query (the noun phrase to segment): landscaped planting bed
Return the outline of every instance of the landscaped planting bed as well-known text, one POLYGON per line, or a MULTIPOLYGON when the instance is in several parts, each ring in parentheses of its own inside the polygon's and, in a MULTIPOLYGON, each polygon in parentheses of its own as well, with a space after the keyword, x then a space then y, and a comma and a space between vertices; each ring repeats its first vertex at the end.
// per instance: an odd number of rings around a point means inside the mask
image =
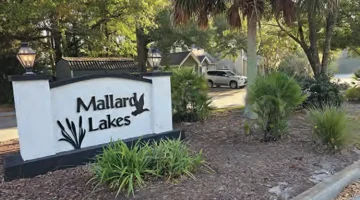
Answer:
MULTIPOLYGON (((360 155, 355 148, 348 148, 334 154, 327 152, 321 147, 313 142, 312 131, 306 120, 307 116, 303 111, 294 114, 290 121, 290 133, 282 139, 274 142, 258 142, 262 135, 245 136, 244 131, 244 120, 241 110, 233 110, 214 114, 204 122, 184 123, 176 125, 185 130, 187 137, 185 141, 194 152, 201 150, 208 165, 214 170, 211 174, 208 170, 199 169, 195 174, 196 180, 186 177, 169 182, 165 180, 148 180, 145 187, 135 190, 135 197, 127 197, 121 193, 116 199, 170 199, 174 200, 193 199, 251 199, 257 200, 266 199, 290 199, 313 186, 324 178, 342 169, 360 159, 360 155)), ((0 199, 47 199, 102 199, 106 200, 115 198, 116 191, 110 191, 103 186, 95 187, 95 183, 87 183, 93 177, 87 165, 79 167, 56 171, 30 179, 20 179, 9 182, 0 181, 0 199)), ((356 104, 350 104, 347 110, 351 111, 350 115, 357 116, 360 106, 356 104)), ((1 148, 13 149, 8 145, 1 148)), ((0 163, 2 169, 2 162, 3 152, 0 163)))
POLYGON ((355 183, 354 183, 346 187, 336 200, 356 200, 360 199, 360 181, 355 183))

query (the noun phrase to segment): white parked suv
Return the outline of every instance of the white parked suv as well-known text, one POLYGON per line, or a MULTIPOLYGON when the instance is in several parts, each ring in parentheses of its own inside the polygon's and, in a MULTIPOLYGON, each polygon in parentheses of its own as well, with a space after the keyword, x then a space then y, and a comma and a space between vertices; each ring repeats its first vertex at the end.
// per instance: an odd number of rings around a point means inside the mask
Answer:
POLYGON ((247 82, 247 77, 237 75, 229 70, 210 70, 206 72, 205 77, 207 79, 208 83, 208 85, 210 88, 215 86, 218 87, 222 86, 223 85, 227 85, 234 89, 239 87, 243 87, 246 86, 247 82))

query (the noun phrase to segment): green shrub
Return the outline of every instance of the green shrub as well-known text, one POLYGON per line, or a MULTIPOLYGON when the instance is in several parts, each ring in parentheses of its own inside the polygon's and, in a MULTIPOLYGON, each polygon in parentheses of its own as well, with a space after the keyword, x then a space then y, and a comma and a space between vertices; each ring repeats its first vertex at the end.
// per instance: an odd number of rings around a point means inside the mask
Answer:
POLYGON ((359 101, 360 99, 360 88, 358 87, 351 87, 353 88, 349 88, 346 92, 345 95, 347 99, 347 100, 352 101, 359 101))
POLYGON ((342 108, 330 105, 324 105, 323 108, 310 108, 310 122, 313 127, 313 131, 316 137, 325 145, 330 148, 335 150, 344 146, 351 135, 351 134, 348 130, 348 120, 345 112, 342 108))
POLYGON ((354 74, 356 78, 360 78, 360 69, 358 70, 354 73, 354 74))
POLYGON ((252 106, 253 111, 259 116, 257 121, 264 130, 264 141, 275 140, 281 137, 287 131, 287 123, 289 114, 299 105, 304 101, 305 96, 301 94, 301 89, 297 82, 292 78, 283 73, 277 72, 262 76, 258 76, 256 79, 254 84, 250 86, 248 101, 252 106))
POLYGON ((96 157, 96 160, 92 168, 94 175, 95 175, 93 179, 99 183, 108 185, 110 189, 114 189, 118 191, 116 195, 118 195, 120 191, 127 190, 128 196, 130 193, 134 194, 134 188, 143 186, 145 182, 144 179, 146 175, 151 174, 155 174, 150 165, 151 161, 151 157, 149 156, 151 152, 150 146, 146 144, 141 147, 140 143, 136 143, 131 150, 123 141, 117 141, 119 142, 114 142, 105 149, 102 154, 96 157))
POLYGON ((207 83, 203 76, 199 75, 191 69, 177 69, 179 70, 174 70, 171 79, 172 95, 173 117, 173 121, 197 121, 202 120, 209 116, 211 110, 210 106, 209 106, 211 102, 208 96, 208 88, 207 83))
POLYGON ((194 178, 192 173, 196 168, 204 163, 201 152, 194 156, 191 156, 187 146, 179 140, 163 140, 158 143, 154 144, 155 145, 152 151, 152 166, 156 166, 154 169, 158 175, 167 177, 167 179, 171 179, 176 178, 184 174, 190 177, 194 178))
POLYGON ((113 142, 113 143, 104 149, 103 154, 97 156, 95 162, 92 167, 92 171, 95 176, 90 180, 102 184, 108 185, 109 189, 117 190, 116 196, 122 191, 126 191, 127 195, 134 194, 134 189, 137 187, 142 187, 147 179, 152 178, 158 178, 162 177, 168 180, 184 175, 194 178, 193 173, 199 165, 205 164, 204 163, 201 152, 195 155, 191 155, 187 146, 179 140, 163 140, 158 143, 151 144, 147 143, 140 143, 138 142, 130 148, 122 141, 113 142))
POLYGON ((316 78, 316 79, 311 77, 305 76, 296 76, 294 77, 301 87, 302 89, 302 93, 307 95, 307 97, 303 104, 303 107, 321 107, 325 105, 331 105, 340 106, 343 101, 343 97, 340 92, 340 86, 335 83, 331 82, 329 76, 323 75, 316 78))

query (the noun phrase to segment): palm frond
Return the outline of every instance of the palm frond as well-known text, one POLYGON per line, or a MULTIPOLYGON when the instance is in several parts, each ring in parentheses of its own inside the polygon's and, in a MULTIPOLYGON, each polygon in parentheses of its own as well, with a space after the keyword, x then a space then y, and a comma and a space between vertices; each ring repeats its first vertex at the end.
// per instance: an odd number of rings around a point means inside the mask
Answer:
POLYGON ((208 19, 208 14, 205 12, 199 12, 198 18, 197 22, 198 20, 198 25, 200 29, 204 29, 203 30, 208 28, 209 18, 208 19))
POLYGON ((264 12, 265 8, 265 1, 263 0, 236 0, 239 2, 240 8, 244 16, 257 17, 255 18, 260 19, 262 16, 264 12))
POLYGON ((172 20, 175 24, 180 25, 182 25, 188 23, 191 18, 194 17, 197 19, 199 27, 202 28, 207 28, 208 26, 209 18, 210 16, 219 14, 225 11, 226 9, 226 0, 173 0, 173 7, 172 20))
MULTIPOLYGON (((340 0, 298 0, 297 3, 300 9, 301 9, 307 12, 315 12, 317 13, 326 11, 327 12, 333 12, 337 10, 340 2, 340 0)), ((278 0, 280 1, 282 0, 278 0)))
POLYGON ((282 17, 284 19, 285 23, 289 25, 290 24, 296 19, 295 8, 295 2, 292 0, 270 0, 271 5, 276 18, 282 17))
POLYGON ((232 28, 241 28, 242 25, 241 21, 240 12, 239 14, 240 5, 237 3, 233 3, 227 11, 227 20, 229 24, 232 28))

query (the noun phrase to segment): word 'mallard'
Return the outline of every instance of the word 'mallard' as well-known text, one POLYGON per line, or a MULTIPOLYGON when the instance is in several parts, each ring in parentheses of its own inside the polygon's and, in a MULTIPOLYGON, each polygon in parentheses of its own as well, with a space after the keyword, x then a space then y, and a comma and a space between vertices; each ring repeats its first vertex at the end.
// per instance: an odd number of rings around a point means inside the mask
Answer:
POLYGON ((90 100, 87 104, 79 97, 78 99, 77 97, 77 110, 78 114, 81 110, 81 106, 85 111, 87 111, 91 108, 93 111, 109 109, 117 108, 121 108, 129 106, 135 106, 137 95, 136 93, 133 93, 133 97, 114 98, 113 94, 103 96, 105 97, 97 100, 95 96, 92 96, 90 100))
MULTIPOLYGON (((83 108, 86 111, 92 110, 94 111, 110 109, 127 107, 128 106, 135 106, 137 102, 137 94, 134 92, 132 97, 114 98, 113 94, 104 95, 104 97, 100 99, 96 99, 93 95, 88 102, 89 103, 85 103, 81 98, 77 98, 77 110, 78 114, 83 108)), ((110 114, 108 114, 105 119, 101 119, 98 123, 94 123, 92 117, 88 117, 89 127, 89 132, 100 130, 109 129, 115 127, 119 127, 131 125, 130 116, 118 117, 112 118, 110 114)))

